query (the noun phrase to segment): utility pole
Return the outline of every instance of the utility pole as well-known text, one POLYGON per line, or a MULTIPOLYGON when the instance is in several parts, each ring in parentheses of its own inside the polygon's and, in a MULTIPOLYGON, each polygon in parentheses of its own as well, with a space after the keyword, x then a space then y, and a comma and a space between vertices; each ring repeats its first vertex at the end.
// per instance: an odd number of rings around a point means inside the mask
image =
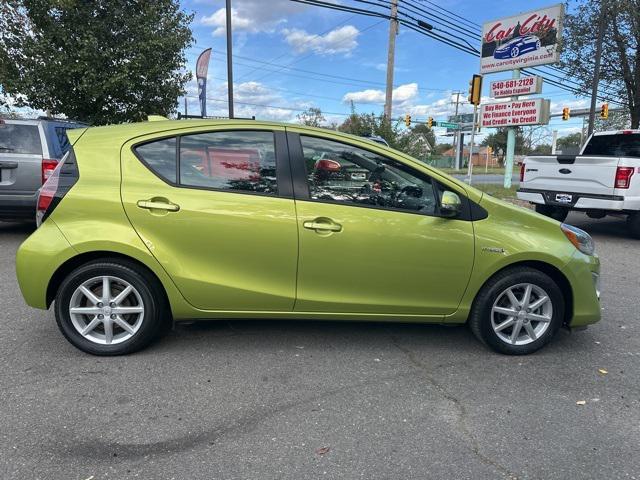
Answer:
POLYGON ((394 78, 395 43, 398 32, 398 22, 397 18, 398 6, 398 0, 391 0, 391 7, 388 49, 388 55, 386 77, 386 90, 384 110, 384 115, 388 121, 391 119, 392 111, 393 82, 394 78))
POLYGON ((599 15, 597 36, 596 40, 595 63, 593 77, 591 99, 587 137, 588 137, 594 132, 595 117, 595 113, 599 80, 603 38, 604 32, 605 9, 603 0, 600 0, 599 5, 600 10, 599 15))
POLYGON ((226 0, 226 29, 227 51, 228 99, 228 105, 229 117, 230 119, 234 118, 233 88, 233 74, 232 51, 232 23, 231 0, 226 0))

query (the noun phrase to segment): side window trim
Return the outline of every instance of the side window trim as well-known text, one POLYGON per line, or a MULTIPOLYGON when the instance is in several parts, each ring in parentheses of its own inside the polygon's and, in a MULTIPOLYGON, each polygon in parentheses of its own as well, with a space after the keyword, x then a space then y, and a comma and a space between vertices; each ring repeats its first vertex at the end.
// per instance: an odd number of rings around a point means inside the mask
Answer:
MULTIPOLYGON (((436 205, 436 213, 431 214, 405 209, 383 207, 376 205, 361 204, 336 201, 325 199, 315 199, 311 198, 306 169, 304 156, 300 134, 296 132, 291 132, 287 131, 287 136, 289 144, 289 149, 295 199, 302 201, 340 205, 348 207, 376 209, 391 212, 406 213, 423 216, 442 218, 439 212, 439 206, 436 205)), ((457 194, 461 198, 463 205, 462 214, 455 219, 459 220, 472 220, 470 201, 467 196, 456 189, 451 188, 450 190, 457 194)), ((391 161, 398 161, 396 160, 359 146, 340 140, 329 139, 323 136, 304 133, 305 136, 341 143, 350 147, 364 150, 373 154, 381 156, 391 161)), ((423 174, 431 180, 431 186, 434 190, 434 195, 438 202, 440 201, 440 194, 436 185, 440 185, 448 190, 448 187, 439 180, 427 174, 423 174)), ((414 170, 402 162, 398 162, 412 170, 414 170)))
POLYGON ((285 131, 268 129, 247 129, 227 128, 186 133, 170 134, 145 140, 132 144, 130 149, 134 156, 153 174, 161 180, 172 187, 199 190, 216 191, 226 193, 263 196, 275 198, 294 198, 292 180, 291 165, 289 153, 289 143, 285 131), (186 136, 210 133, 239 132, 243 131, 266 132, 273 134, 276 165, 276 174, 277 190, 276 194, 219 188, 203 186, 195 186, 182 184, 180 180, 180 151, 181 137, 186 136), (175 156, 176 166, 176 181, 174 182, 164 177, 154 170, 144 158, 137 152, 137 148, 143 145, 172 138, 176 138, 176 152, 175 156))

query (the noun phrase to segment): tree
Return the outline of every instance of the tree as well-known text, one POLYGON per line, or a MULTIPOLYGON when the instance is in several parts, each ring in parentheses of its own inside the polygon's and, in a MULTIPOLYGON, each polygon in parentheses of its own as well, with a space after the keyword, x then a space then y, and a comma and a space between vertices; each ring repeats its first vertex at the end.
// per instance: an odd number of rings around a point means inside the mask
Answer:
POLYGON ((178 0, 155 0, 151 2, 135 0, 95 0, 90 2, 74 0, 3 0, 1 13, 4 18, 0 23, 0 85, 5 93, 13 96, 24 95, 28 106, 96 124, 143 120, 150 114, 169 115, 176 110, 178 96, 183 95, 185 83, 191 78, 191 73, 183 71, 186 61, 184 50, 194 43, 189 25, 194 16, 181 10, 178 0))
POLYGON ((537 144, 529 153, 537 155, 550 155, 552 151, 552 145, 550 144, 537 144))
MULTIPOLYGON (((486 136, 481 143, 482 146, 490 146, 495 154, 497 155, 499 163, 504 164, 506 152, 507 138, 507 128, 497 128, 494 133, 492 133, 486 136)), ((525 153, 525 139, 521 128, 517 128, 516 133, 515 154, 521 155, 525 153)))
POLYGON ((311 107, 301 113, 297 115, 298 121, 304 125, 314 127, 320 127, 326 120, 322 113, 321 108, 311 107))
POLYGON ((574 11, 566 16, 565 23, 564 43, 562 57, 562 65, 572 77, 577 78, 583 90, 590 91, 595 67, 595 41, 600 12, 600 5, 602 5, 605 25, 603 42, 600 93, 615 99, 623 99, 631 119, 631 128, 638 128, 640 124, 640 0, 607 0, 593 1, 583 0, 576 6, 574 11), (608 86, 605 94, 602 83, 608 86))
POLYGON ((559 137, 556 142, 557 149, 561 151, 570 151, 579 149, 581 145, 582 134, 580 132, 576 132, 562 137, 559 137))

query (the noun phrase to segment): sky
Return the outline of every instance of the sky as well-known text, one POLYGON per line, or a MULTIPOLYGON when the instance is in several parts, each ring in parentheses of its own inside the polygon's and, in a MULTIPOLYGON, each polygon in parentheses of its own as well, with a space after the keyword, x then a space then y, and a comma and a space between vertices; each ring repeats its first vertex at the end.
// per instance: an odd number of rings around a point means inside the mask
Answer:
MULTIPOLYGON (((389 20, 332 10, 285 0, 232 0, 235 115, 292 122, 301 111, 309 107, 320 107, 329 123, 341 123, 349 113, 351 100, 359 113, 381 113, 383 109, 389 20)), ((455 111, 456 91, 461 91, 459 111, 463 113, 473 111, 466 101, 469 78, 479 71, 479 59, 402 26, 396 41, 393 118, 411 114, 413 120, 424 121, 430 116, 437 120, 445 120, 455 111)), ((225 1, 221 0, 182 0, 183 9, 196 15, 192 25, 195 44, 187 50, 188 70, 195 71, 196 58, 203 49, 212 47, 207 90, 207 115, 227 115, 225 1)), ((553 4, 553 0, 513 0, 508 2, 461 0, 400 0, 400 8, 405 1, 439 15, 452 16, 433 5, 441 6, 479 26, 484 22, 553 4)), ((551 113, 560 112, 565 105, 573 109, 588 107, 588 100, 546 84, 542 96, 551 100, 551 113)), ((572 118, 568 121, 552 118, 548 130, 558 130, 561 136, 581 130, 582 118, 572 118)), ((186 88, 189 113, 198 113, 197 87, 194 79, 186 88)), ((485 75, 483 94, 487 94, 489 81, 510 78, 510 71, 485 75)), ((439 142, 450 142, 443 129, 436 129, 439 142)), ((180 99, 180 111, 184 110, 184 99, 180 99)), ((367 7, 350 1, 349 5, 367 7)))

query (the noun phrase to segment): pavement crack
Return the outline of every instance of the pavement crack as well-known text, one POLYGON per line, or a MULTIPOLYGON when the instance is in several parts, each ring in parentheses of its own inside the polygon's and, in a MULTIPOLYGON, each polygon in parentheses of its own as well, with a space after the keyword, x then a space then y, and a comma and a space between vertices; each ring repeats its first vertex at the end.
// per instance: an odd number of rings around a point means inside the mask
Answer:
POLYGON ((518 476, 502 464, 482 453, 479 443, 468 427, 466 421, 468 414, 465 406, 456 396, 451 393, 433 377, 431 369, 425 364, 417 358, 415 354, 409 349, 401 344, 397 338, 392 335, 390 337, 392 343, 397 349, 401 351, 413 366, 420 371, 423 376, 436 391, 446 400, 453 404, 458 413, 457 420, 459 432, 467 439, 468 446, 471 452, 483 463, 494 468, 510 480, 517 480, 518 476))

